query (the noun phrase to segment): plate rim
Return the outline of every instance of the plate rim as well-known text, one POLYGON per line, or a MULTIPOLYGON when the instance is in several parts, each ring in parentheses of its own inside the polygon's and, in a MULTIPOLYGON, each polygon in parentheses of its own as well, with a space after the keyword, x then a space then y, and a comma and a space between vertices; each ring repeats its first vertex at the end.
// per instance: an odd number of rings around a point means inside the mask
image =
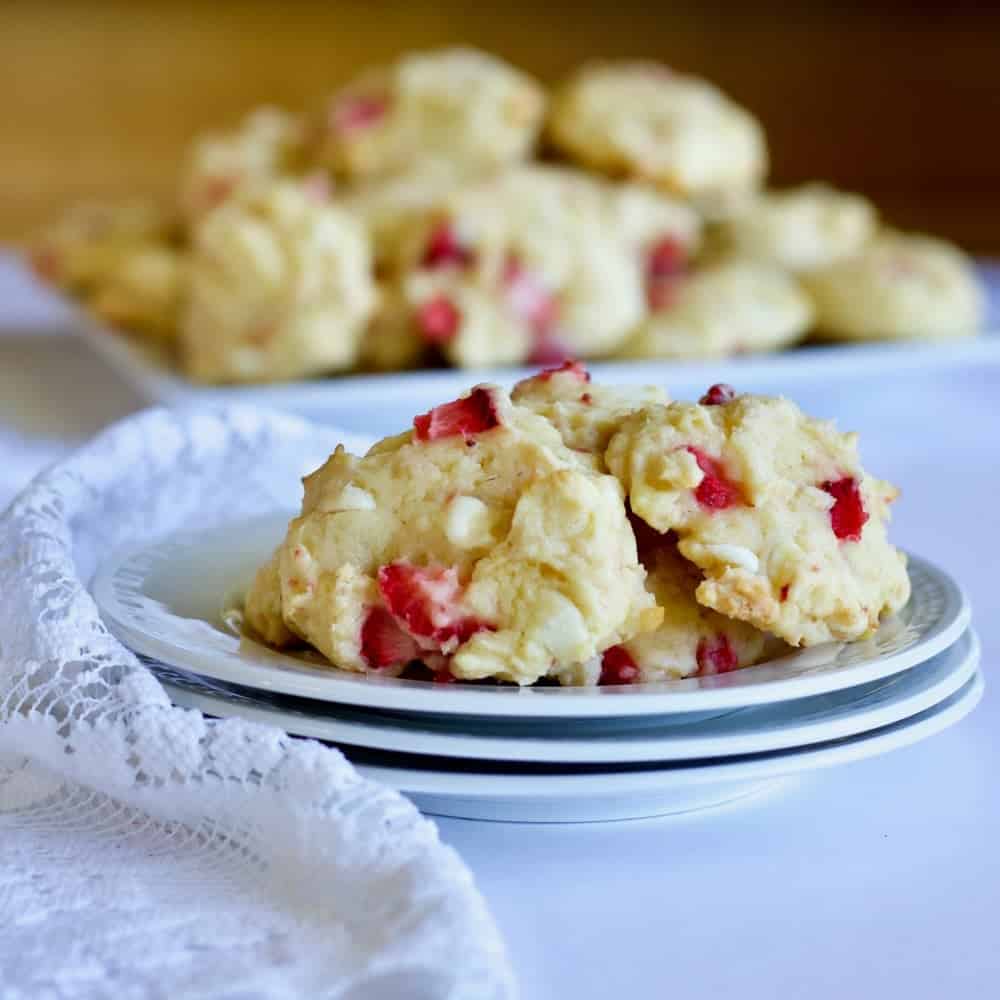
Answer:
MULTIPOLYGON (((114 577, 124 569, 132 582, 140 573, 135 561, 149 558, 156 548, 206 537, 206 530, 198 532, 179 532, 158 541, 148 541, 117 549, 97 568, 90 588, 104 622, 115 637, 134 651, 189 672, 259 690, 341 704, 437 714, 494 717, 557 718, 577 717, 600 718, 714 711, 776 703, 841 690, 887 677, 930 659, 953 644, 969 625, 972 610, 965 591, 948 573, 922 557, 910 556, 910 567, 932 578, 944 588, 946 609, 952 611, 934 626, 929 634, 909 648, 873 660, 812 674, 739 684, 732 680, 733 676, 753 677, 746 672, 773 667, 777 660, 725 675, 719 686, 701 686, 692 691, 677 688, 691 679, 615 688, 460 688, 332 670, 326 673, 259 662, 238 652, 181 648, 175 641, 154 636, 129 624, 131 612, 115 591, 114 577)), ((276 661, 283 655, 262 647, 276 661)))
MULTIPOLYGON (((798 725, 792 718, 775 728, 760 728, 768 725, 766 718, 743 720, 747 725, 741 732, 704 733, 704 728, 731 718, 729 713, 654 737, 646 727, 627 731, 633 737, 625 742, 612 738, 622 731, 589 737, 557 736, 541 740, 525 734, 480 736, 473 731, 438 731, 420 728, 420 716, 396 726, 377 720, 370 722, 297 712, 288 707, 230 699, 224 691, 197 691, 159 677, 173 703, 221 717, 237 717, 276 726, 294 735, 379 751, 437 756, 448 759, 545 763, 607 763, 672 762, 711 757, 719 758, 808 746, 861 734, 906 719, 940 703, 963 686, 979 667, 982 643, 971 625, 951 646, 912 670, 928 669, 934 661, 950 656, 953 662, 939 664, 936 678, 915 691, 895 695, 886 703, 853 709, 848 705, 836 720, 818 718, 798 725), (380 734, 393 734, 394 739, 380 741, 380 734)), ((775 706, 760 706, 747 711, 762 713, 775 706)), ((780 704, 794 709, 795 701, 780 704)))

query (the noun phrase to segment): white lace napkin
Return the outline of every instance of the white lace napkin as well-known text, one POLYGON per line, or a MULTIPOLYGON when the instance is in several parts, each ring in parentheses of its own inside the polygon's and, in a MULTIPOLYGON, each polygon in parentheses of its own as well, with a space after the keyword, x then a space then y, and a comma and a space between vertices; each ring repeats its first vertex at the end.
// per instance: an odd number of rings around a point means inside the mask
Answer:
POLYGON ((315 443, 315 466, 339 436, 295 419, 236 409, 209 415, 150 411, 123 422, 38 479, 0 519, 0 999, 178 997, 502 1000, 516 994, 497 928, 459 857, 438 840, 436 828, 397 793, 362 779, 338 751, 255 724, 208 721, 198 713, 173 708, 158 682, 103 626, 85 586, 101 556, 120 544, 296 503, 304 442, 315 443))

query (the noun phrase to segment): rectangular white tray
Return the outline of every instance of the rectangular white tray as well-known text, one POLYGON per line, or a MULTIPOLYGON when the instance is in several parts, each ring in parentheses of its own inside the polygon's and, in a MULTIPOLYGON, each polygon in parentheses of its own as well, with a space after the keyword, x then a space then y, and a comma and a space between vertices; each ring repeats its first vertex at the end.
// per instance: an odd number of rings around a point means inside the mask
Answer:
MULTIPOLYGON (((136 341, 106 329, 78 308, 74 327, 99 354, 150 401, 175 406, 245 404, 264 406, 303 414, 367 433, 388 433, 399 426, 400 414, 412 415, 455 396, 474 383, 490 381, 506 386, 538 369, 460 370, 435 370, 390 374, 349 375, 293 382, 243 386, 203 386, 190 381, 170 366, 166 358, 136 341)), ((958 365, 1000 363, 1000 266, 981 269, 990 296, 989 331, 978 337, 940 343, 919 342, 815 345, 769 355, 753 355, 712 362, 593 362, 588 365, 595 379, 618 384, 662 384, 674 395, 685 398, 698 394, 713 382, 728 382, 745 391, 795 393, 795 384, 804 379, 834 381, 911 372, 943 371, 958 365)))

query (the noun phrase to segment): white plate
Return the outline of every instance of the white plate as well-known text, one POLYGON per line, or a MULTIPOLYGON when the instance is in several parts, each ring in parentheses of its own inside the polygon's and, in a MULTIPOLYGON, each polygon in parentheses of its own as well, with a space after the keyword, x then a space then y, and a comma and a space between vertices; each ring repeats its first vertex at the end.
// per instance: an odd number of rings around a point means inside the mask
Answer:
POLYGON ((735 756, 809 745, 863 733, 918 714, 950 696, 969 680, 980 662, 980 640, 971 628, 953 645, 928 662, 903 673, 845 691, 786 702, 779 705, 744 709, 686 726, 677 726, 674 716, 668 725, 621 728, 596 719, 590 727, 581 727, 582 720, 560 720, 543 728, 482 723, 468 727, 452 718, 421 715, 402 718, 365 709, 334 709, 324 703, 248 695, 244 689, 221 688, 195 679, 159 674, 175 703, 220 717, 236 716, 280 727, 287 732, 367 749, 458 758, 516 762, 587 763, 662 762, 735 756))
POLYGON ((913 596, 901 613, 863 642, 812 647, 758 666, 716 676, 618 687, 583 688, 447 685, 334 670, 314 656, 282 654, 230 631, 221 620, 226 596, 246 586, 255 568, 265 562, 284 531, 287 513, 241 522, 234 521, 112 554, 97 571, 92 590, 106 624, 130 648, 166 664, 219 680, 275 693, 379 709, 499 717, 580 717, 647 716, 678 712, 715 712, 833 692, 886 677, 925 661, 954 643, 968 625, 971 610, 959 587, 944 573, 918 557, 910 560, 913 596))
MULTIPOLYGON (((262 385, 234 386, 205 386, 191 382, 172 367, 164 354, 104 327, 76 306, 77 328, 83 337, 122 377, 152 401, 173 404, 210 404, 250 403, 318 416, 360 433, 394 433, 411 416, 465 391, 473 381, 494 381, 507 386, 537 369, 462 371, 443 370, 374 375, 354 375, 262 385)), ((749 388, 793 391, 796 380, 821 373, 827 379, 943 369, 947 366, 1000 361, 1000 285, 995 268, 982 267, 983 281, 991 299, 987 332, 979 337, 941 343, 880 343, 810 346, 776 354, 739 357, 723 361, 673 362, 594 362, 589 365, 595 377, 621 384, 663 383, 676 395, 700 394, 709 383, 725 381, 749 388)))
POLYGON ((538 822, 574 822, 629 819, 679 813, 716 806, 762 792, 789 776, 866 758, 914 744, 958 722, 979 703, 985 686, 978 671, 961 689, 942 702, 914 717, 868 733, 811 747, 708 763, 600 768, 538 766, 530 771, 523 765, 497 770, 427 758, 424 766, 413 766, 409 759, 368 752, 348 754, 363 775, 404 792, 425 814, 497 821, 538 822))

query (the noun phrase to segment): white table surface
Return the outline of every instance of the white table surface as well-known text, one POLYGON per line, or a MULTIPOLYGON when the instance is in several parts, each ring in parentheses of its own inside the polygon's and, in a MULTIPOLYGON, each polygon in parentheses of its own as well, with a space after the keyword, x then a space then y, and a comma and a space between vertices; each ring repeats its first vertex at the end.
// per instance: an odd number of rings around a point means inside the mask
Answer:
MULTIPOLYGON (((973 998, 1000 996, 1000 737, 1000 686, 991 677, 1000 656, 1000 547, 997 542, 1000 502, 1000 366, 860 379, 849 385, 826 384, 821 371, 795 394, 804 408, 862 432, 863 454, 873 471, 903 486, 893 537, 953 572, 970 593, 983 642, 987 695, 976 712, 957 727, 915 747, 793 781, 750 803, 671 819, 577 826, 524 826, 441 820, 441 833, 469 863, 508 940, 526 1000, 740 996, 741 1000, 787 997, 838 1000, 848 997, 973 998)), ((65 317, 0 260, 0 505, 37 470, 108 423, 144 405, 141 400, 66 330, 65 317)))

